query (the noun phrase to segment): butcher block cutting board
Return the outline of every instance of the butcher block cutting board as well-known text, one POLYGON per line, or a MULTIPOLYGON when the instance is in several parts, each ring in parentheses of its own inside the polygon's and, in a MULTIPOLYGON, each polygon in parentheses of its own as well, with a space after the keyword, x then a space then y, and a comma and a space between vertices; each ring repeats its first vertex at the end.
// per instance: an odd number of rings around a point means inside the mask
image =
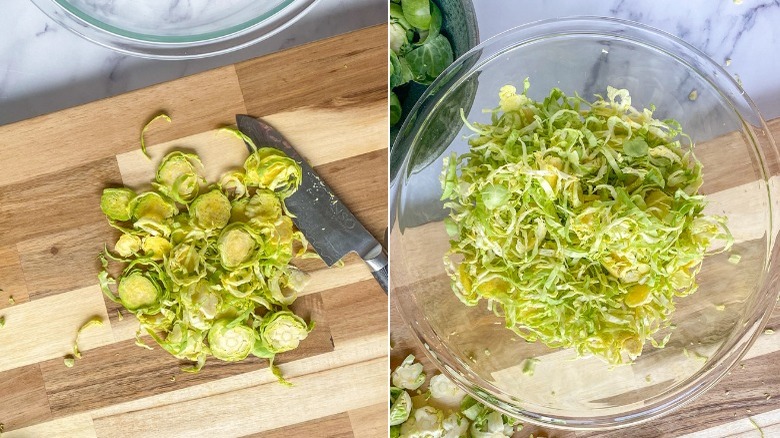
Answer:
MULTIPOLYGON (((714 387, 692 402, 666 416, 629 428, 599 432, 553 430, 527 424, 515 434, 514 438, 538 437, 555 438, 711 438, 734 437, 756 438, 780 437, 780 304, 776 304, 767 325, 767 331, 758 338, 736 367, 714 387)), ((710 146, 698 149, 697 155, 708 165, 721 165, 733 171, 728 179, 704 181, 708 192, 719 192, 713 196, 732 196, 753 181, 750 162, 746 156, 725 153, 729 139, 725 136, 723 145, 714 140, 710 146), (713 154, 729 158, 725 160, 713 160, 713 154)), ((394 369, 411 353, 425 365, 426 374, 430 376, 438 373, 411 331, 401 318, 397 307, 394 303, 391 308, 390 334, 391 340, 391 365, 394 369)), ((768 122, 768 128, 775 140, 780 140, 780 118, 768 122)), ((730 208, 735 209, 743 208, 748 216, 756 209, 745 203, 733 202, 730 208)), ((771 169, 776 169, 777 163, 768 158, 765 164, 771 169)), ((772 176, 769 184, 776 188, 780 178, 772 176)), ((778 224, 773 224, 773 234, 778 235, 778 224)), ((445 250, 429 249, 433 253, 441 253, 445 250)), ((424 255, 424 259, 431 260, 430 256, 424 255)), ((772 175, 777 175, 776 170, 772 170, 772 175)))
POLYGON ((136 319, 103 296, 97 282, 99 251, 118 236, 102 215, 98 204, 103 187, 125 185, 139 189, 148 184, 161 157, 174 148, 198 152, 204 162, 206 177, 212 182, 224 170, 241 166, 248 153, 242 142, 218 129, 235 123, 236 113, 262 117, 282 132, 374 236, 382 241, 387 217, 387 71, 386 26, 377 26, 0 128, 0 313, 6 324, 0 331, 0 417, 5 437, 182 437, 297 436, 384 437, 387 432, 387 298, 362 261, 350 254, 342 267, 329 269, 320 260, 307 260, 299 265, 312 274, 312 281, 294 306, 298 313, 316 322, 316 328, 297 350, 277 356, 282 373, 295 384, 291 389, 277 383, 266 362, 255 358, 228 364, 211 358, 199 374, 181 372, 179 361, 158 348, 148 350, 135 346, 136 319), (62 361, 73 345, 78 328, 93 316, 103 317, 105 325, 84 331, 79 344, 84 356, 68 369, 62 361), (139 132, 147 121, 162 110, 171 116, 173 123, 156 122, 146 133, 150 161, 139 151, 139 132))

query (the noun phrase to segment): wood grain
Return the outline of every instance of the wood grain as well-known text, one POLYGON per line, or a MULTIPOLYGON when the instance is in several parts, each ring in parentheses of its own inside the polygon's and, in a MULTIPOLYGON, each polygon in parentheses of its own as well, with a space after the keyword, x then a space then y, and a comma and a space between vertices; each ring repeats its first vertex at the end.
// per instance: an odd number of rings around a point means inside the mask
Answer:
POLYGON ((116 242, 119 232, 106 225, 105 221, 95 222, 64 231, 37 237, 20 242, 17 246, 21 261, 21 266, 24 271, 27 288, 31 300, 66 292, 73 289, 94 285, 101 267, 97 256, 104 248, 106 242, 116 242))
MULTIPOLYGON (((79 328, 93 316, 99 316, 107 320, 106 312, 103 299, 103 295, 98 286, 88 287, 10 307, 4 310, 5 326, 0 332, 0 371, 7 370, 48 360, 58 363, 61 368, 65 368, 62 360, 63 356, 70 353, 79 328)), ((109 324, 83 332, 79 345, 85 351, 97 347, 110 344, 114 341, 109 324)))
POLYGON ((0 246, 0 309, 29 301, 28 293, 18 253, 15 246, 0 246), (15 304, 11 304, 11 297, 15 304))
POLYGON ((386 400, 386 359, 379 358, 371 361, 322 371, 314 374, 298 377, 296 386, 290 388, 275 384, 257 386, 166 406, 95 419, 95 426, 99 436, 109 437, 120 436, 147 437, 178 437, 185 434, 191 437, 237 436, 278 428, 333 415, 340 412, 374 404, 386 400), (203 421, 204 415, 220 421, 203 421), (339 401, 336 403, 328 403, 328 399, 339 401), (148 424, 154 424, 154 429, 149 429, 148 424), (198 424, 197 429, 191 428, 192 424, 198 424), (362 388, 358 392, 353 388, 362 388))
POLYGON ((389 414, 389 409, 387 401, 378 404, 357 409, 348 412, 349 419, 356 438, 385 438, 388 434, 387 428, 383 426, 389 414))
POLYGON ((336 438, 352 438, 357 436, 353 433, 353 429, 348 413, 341 413, 305 422, 294 425, 273 430, 260 432, 255 434, 247 435, 243 438, 276 438, 299 437, 309 437, 324 436, 336 438))
POLYGON ((115 156, 83 164, 54 175, 44 175, 32 178, 24 182, 0 186, 0 231, 0 245, 14 244, 38 236, 46 236, 84 225, 99 223, 106 220, 100 211, 99 200, 103 187, 120 185, 122 181, 116 165, 115 156))
POLYGON ((182 373, 179 361, 157 347, 150 351, 134 345, 138 321, 103 296, 96 282, 98 252, 117 237, 99 210, 100 193, 105 186, 126 185, 145 191, 161 156, 173 149, 195 151, 203 158, 210 181, 229 168, 240 167, 248 153, 241 141, 218 130, 234 122, 236 114, 262 115, 284 134, 334 188, 369 230, 381 237, 386 224, 387 135, 386 54, 386 26, 379 26, 302 48, 230 66, 0 128, 0 161, 5 165, 0 180, 0 295, 0 314, 7 323, 0 331, 0 420, 8 437, 64 436, 71 437, 137 436, 242 436, 272 432, 278 436, 372 436, 387 428, 387 417, 374 407, 386 404, 387 297, 375 284, 365 263, 353 254, 344 258, 344 267, 328 269, 321 260, 305 260, 297 263, 312 274, 312 282, 292 308, 317 326, 297 350, 277 356, 280 370, 296 387, 280 386, 262 359, 227 364, 211 358, 199 374, 182 373), (107 324, 85 331, 79 344, 84 356, 70 369, 62 363, 83 323, 98 314, 107 324), (139 131, 151 116, 163 110, 172 116, 172 123, 158 122, 150 126, 146 138, 151 161, 139 151, 139 131), (10 306, 6 298, 12 294, 18 304, 10 306), (340 306, 362 306, 358 313, 340 306), (334 69, 347 64, 347 72, 334 69))
POLYGON ((331 318, 330 323, 334 342, 338 347, 345 343, 359 341, 367 337, 385 334, 387 325, 387 300, 383 299, 384 293, 373 278, 371 280, 360 282, 322 294, 324 305, 331 318))
POLYGON ((24 425, 48 420, 51 416, 48 400, 41 372, 38 363, 5 371, 0 373, 0 418, 5 428, 9 430, 24 425))
MULTIPOLYGON (((361 107, 368 102, 386 101, 387 95, 387 60, 378 59, 377 53, 387 53, 387 26, 376 26, 371 28, 342 35, 337 39, 328 39, 308 45, 240 64, 236 68, 247 109, 250 114, 260 116, 279 113, 302 107, 315 107, 332 109, 361 107), (259 69, 264 70, 262 75, 256 74, 259 69)), ((345 140, 351 136, 340 134, 345 140)), ((382 129, 387 129, 387 118, 382 129)), ((386 137, 381 143, 387 143, 386 137)))
POLYGON ((222 125, 234 124, 234 114, 246 112, 234 65, 225 67, 125 94, 9 125, 0 126, 0 162, 5 164, 0 177, 0 185, 7 185, 77 167, 87 158, 93 160, 111 157, 138 148, 140 129, 152 116, 164 110, 177 122, 168 126, 162 121, 147 132, 147 141, 152 144, 176 139, 222 125), (24 164, 12 166, 8 163, 24 164))

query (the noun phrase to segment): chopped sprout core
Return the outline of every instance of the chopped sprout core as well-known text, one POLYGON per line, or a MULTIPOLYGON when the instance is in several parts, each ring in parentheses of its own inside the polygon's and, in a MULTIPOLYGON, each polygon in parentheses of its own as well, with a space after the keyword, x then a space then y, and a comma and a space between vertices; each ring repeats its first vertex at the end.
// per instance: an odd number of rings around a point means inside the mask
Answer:
POLYGON ((491 123, 468 124, 475 133, 469 140, 470 150, 462 155, 446 158, 441 178, 445 207, 451 211, 445 223, 452 245, 444 260, 455 293, 465 305, 474 306, 484 299, 495 314, 506 319, 506 326, 528 341, 540 341, 553 348, 573 348, 581 355, 595 355, 613 364, 629 363, 640 354, 646 342, 662 346, 653 336, 663 328, 669 328, 676 299, 697 291, 695 277, 709 248, 719 244, 725 252, 733 243, 724 217, 703 215, 706 199, 697 192, 702 184, 702 165, 693 154, 693 145, 677 121, 653 119, 653 108, 636 110, 627 91, 608 87, 607 97, 590 102, 555 89, 542 101, 535 101, 525 95, 530 85, 526 78, 522 94, 509 84, 499 91, 499 106, 492 111, 491 123))
POLYGON ((443 374, 437 374, 430 379, 428 391, 413 397, 409 391, 396 385, 395 376, 406 374, 410 369, 419 370, 414 373, 423 376, 422 386, 425 380, 422 364, 415 362, 414 356, 410 354, 392 374, 393 382, 390 388, 390 437, 399 438, 460 438, 464 437, 483 438, 509 438, 522 426, 518 421, 484 406, 468 395, 443 374))
POLYGON ((122 232, 113 249, 100 256, 104 269, 98 277, 105 294, 137 317, 141 325, 136 337, 137 345, 148 348, 141 335, 147 334, 165 350, 177 358, 194 362, 183 371, 198 372, 209 356, 225 361, 241 361, 250 354, 270 360, 272 373, 286 383, 273 361, 276 354, 295 349, 314 327, 288 309, 308 281, 308 275, 289 264, 295 256, 310 256, 304 236, 296 230, 284 207, 284 199, 296 190, 301 180, 301 171, 296 162, 275 149, 260 148, 250 155, 242 169, 228 172, 215 184, 208 185, 199 172, 203 165, 197 155, 175 151, 161 159, 150 191, 137 194, 128 188, 105 189, 100 204, 111 225, 122 232), (125 263, 124 271, 115 279, 108 274, 108 261, 125 263))

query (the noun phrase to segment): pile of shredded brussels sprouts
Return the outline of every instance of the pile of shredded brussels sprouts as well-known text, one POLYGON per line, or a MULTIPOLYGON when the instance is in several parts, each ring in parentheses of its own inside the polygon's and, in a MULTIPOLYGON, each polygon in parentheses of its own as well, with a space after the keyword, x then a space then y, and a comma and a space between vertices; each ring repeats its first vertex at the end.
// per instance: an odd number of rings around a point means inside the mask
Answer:
POLYGON ((521 425, 518 421, 484 406, 464 392, 445 376, 441 374, 431 377, 427 392, 419 390, 426 380, 423 365, 415 360, 414 355, 410 355, 391 373, 390 402, 390 438, 460 438, 464 437, 479 438, 510 438, 521 425), (417 391, 417 395, 411 396, 412 391, 417 391))
POLYGON ((301 169, 295 161, 273 148, 255 148, 241 169, 228 172, 216 183, 208 184, 199 172, 203 165, 197 155, 175 151, 165 156, 159 165, 151 190, 139 194, 127 188, 107 188, 102 192, 101 207, 111 225, 122 232, 112 251, 107 250, 100 256, 106 269, 109 259, 126 264, 120 276, 114 280, 105 269, 99 275, 100 284, 105 294, 137 317, 140 322, 137 344, 145 346, 139 336, 146 332, 164 349, 177 358, 195 362, 184 371, 198 372, 209 356, 225 361, 240 361, 251 355, 268 359, 275 374, 284 382, 272 359, 276 354, 295 349, 314 327, 288 309, 308 281, 308 275, 290 264, 292 258, 309 256, 305 237, 295 229, 283 200, 296 190, 301 180, 301 169), (116 283, 116 293, 110 286, 116 283))
POLYGON ((475 306, 484 298, 494 313, 505 318, 506 326, 531 343, 538 340, 553 348, 574 348, 579 355, 595 355, 612 364, 630 363, 641 353, 646 340, 661 348, 670 337, 659 340, 652 337, 669 325, 676 298, 689 295, 697 290, 696 275, 709 248, 719 244, 724 252, 733 243, 724 217, 703 215, 706 199, 697 192, 702 184, 702 165, 693 154, 693 145, 677 121, 653 119, 654 108, 639 110, 632 107, 628 91, 608 87, 606 100, 599 95, 593 103, 555 88, 542 102, 527 98, 528 79, 521 94, 510 84, 500 89, 498 107, 492 110, 491 123, 468 125, 476 134, 469 139, 470 151, 446 159, 442 175, 443 199, 450 215, 445 222, 452 246, 444 261, 455 293, 465 305, 475 306))

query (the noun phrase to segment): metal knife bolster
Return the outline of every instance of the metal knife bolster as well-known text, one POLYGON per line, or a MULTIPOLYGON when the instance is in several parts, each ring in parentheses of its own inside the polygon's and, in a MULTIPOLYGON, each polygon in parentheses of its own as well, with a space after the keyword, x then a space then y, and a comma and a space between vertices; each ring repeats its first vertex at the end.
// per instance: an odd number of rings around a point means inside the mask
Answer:
POLYGON ((376 246, 368 253, 365 255, 361 255, 361 257, 371 270, 373 272, 379 271, 384 268, 388 265, 388 260, 387 255, 384 250, 382 246, 377 242, 376 246))

